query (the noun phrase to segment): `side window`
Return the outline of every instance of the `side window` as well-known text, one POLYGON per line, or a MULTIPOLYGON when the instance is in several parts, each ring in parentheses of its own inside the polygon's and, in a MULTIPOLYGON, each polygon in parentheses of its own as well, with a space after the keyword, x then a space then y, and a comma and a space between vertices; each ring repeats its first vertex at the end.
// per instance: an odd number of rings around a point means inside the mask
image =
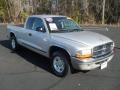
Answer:
POLYGON ((26 25, 27 30, 28 29, 31 29, 32 31, 33 21, 34 23, 34 18, 30 18, 32 17, 28 18, 26 25))
POLYGON ((40 18, 36 18, 33 23, 32 28, 34 30, 36 30, 38 28, 44 28, 44 24, 42 20, 40 18))

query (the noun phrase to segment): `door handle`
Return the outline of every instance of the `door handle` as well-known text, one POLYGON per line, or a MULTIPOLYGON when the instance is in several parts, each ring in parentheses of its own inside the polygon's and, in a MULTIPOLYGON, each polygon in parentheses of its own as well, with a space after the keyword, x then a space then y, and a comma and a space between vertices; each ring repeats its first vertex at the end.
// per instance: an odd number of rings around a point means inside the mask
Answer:
POLYGON ((30 33, 27 34, 30 36, 32 36, 32 34, 30 33))

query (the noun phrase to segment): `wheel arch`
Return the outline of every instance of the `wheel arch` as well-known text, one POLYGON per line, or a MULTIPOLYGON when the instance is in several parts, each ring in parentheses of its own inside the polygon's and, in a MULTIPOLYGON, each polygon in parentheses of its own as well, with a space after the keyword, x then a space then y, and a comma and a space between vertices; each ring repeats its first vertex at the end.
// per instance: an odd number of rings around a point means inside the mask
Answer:
POLYGON ((14 36, 16 37, 14 33, 12 32, 10 32, 10 38, 14 36))
POLYGON ((65 53, 70 60, 70 52, 64 48, 62 47, 55 46, 51 46, 49 50, 49 57, 51 57, 53 53, 57 51, 61 51, 65 53))

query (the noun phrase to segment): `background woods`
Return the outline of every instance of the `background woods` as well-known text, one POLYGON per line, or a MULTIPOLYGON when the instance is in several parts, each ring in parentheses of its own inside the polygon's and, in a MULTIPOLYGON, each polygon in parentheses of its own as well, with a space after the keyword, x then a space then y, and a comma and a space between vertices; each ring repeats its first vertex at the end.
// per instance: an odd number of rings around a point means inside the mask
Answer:
POLYGON ((57 14, 66 15, 71 17, 79 23, 86 24, 119 24, 120 22, 120 0, 0 0, 0 22, 15 22, 13 23, 20 22, 24 22, 25 18, 29 15, 36 14, 57 14))

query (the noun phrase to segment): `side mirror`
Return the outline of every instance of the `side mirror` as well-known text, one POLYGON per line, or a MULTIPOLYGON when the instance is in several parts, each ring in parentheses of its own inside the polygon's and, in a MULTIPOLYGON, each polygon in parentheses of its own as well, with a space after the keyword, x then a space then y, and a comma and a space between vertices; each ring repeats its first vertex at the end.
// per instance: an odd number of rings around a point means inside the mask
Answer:
POLYGON ((36 31, 41 32, 46 32, 45 28, 43 27, 38 27, 37 26, 36 31))

